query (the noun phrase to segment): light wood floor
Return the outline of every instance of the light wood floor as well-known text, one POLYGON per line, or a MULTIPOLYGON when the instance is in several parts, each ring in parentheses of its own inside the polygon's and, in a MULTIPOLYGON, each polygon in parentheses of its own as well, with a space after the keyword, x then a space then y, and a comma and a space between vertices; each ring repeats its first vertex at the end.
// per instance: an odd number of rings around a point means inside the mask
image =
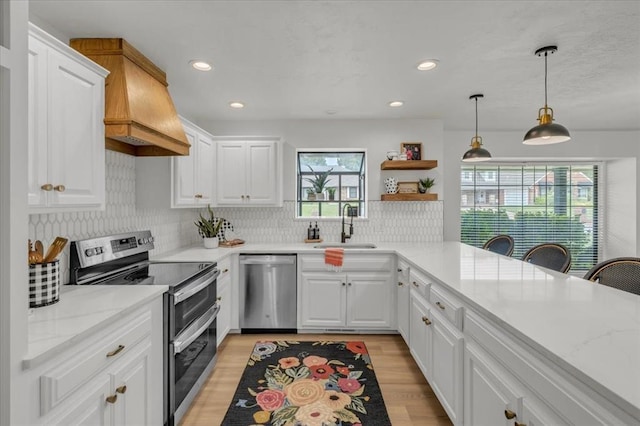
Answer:
MULTIPOLYGON (((402 338, 398 335, 358 335, 344 334, 334 335, 324 334, 270 335, 266 334, 250 335, 229 334, 219 348, 217 364, 208 380, 181 422, 181 426, 210 426, 219 425, 223 418, 234 394, 254 344, 259 340, 335 340, 340 341, 355 340, 364 341, 369 351, 374 369, 380 386, 389 416, 394 426, 421 425, 419 426, 452 425, 445 412, 411 356, 402 338)), ((387 426, 385 425, 362 425, 366 426, 387 426)))

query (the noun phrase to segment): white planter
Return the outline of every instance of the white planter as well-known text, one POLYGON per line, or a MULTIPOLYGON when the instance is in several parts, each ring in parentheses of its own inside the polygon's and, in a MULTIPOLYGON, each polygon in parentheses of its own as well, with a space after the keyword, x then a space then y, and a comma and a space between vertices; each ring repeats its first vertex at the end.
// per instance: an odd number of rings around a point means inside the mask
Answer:
POLYGON ((206 238, 203 238, 205 248, 210 249, 217 248, 219 245, 219 239, 218 237, 214 237, 208 238, 204 237, 206 238))

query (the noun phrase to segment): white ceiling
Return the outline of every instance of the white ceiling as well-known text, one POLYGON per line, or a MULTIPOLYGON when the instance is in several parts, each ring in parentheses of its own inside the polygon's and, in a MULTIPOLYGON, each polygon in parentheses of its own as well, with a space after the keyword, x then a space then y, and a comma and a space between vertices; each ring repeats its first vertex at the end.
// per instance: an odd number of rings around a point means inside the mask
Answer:
POLYGON ((556 120, 571 130, 640 130, 640 1, 228 1, 82 1, 30 0, 31 19, 67 37, 123 37, 167 73, 169 88, 179 113, 197 122, 213 120, 442 118, 446 129, 474 129, 474 104, 468 96, 480 92, 486 96, 478 102, 480 130, 527 130, 535 125, 538 109, 544 105, 544 59, 533 55, 537 48, 554 43, 560 49, 548 59, 549 104, 554 110, 556 120), (188 63, 195 58, 210 60, 216 69, 205 73, 193 70, 188 63), (419 72, 414 66, 424 58, 437 58, 441 63, 435 71, 419 72), (229 109, 228 102, 239 99, 248 105, 242 110, 229 109), (400 98, 406 104, 400 108, 388 108, 387 103, 400 98))

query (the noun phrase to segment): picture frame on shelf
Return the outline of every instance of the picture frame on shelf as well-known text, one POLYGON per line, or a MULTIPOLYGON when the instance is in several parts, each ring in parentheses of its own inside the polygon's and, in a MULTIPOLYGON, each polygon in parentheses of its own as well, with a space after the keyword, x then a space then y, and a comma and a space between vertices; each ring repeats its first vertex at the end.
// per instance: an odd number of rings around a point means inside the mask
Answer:
POLYGON ((407 160, 422 160, 423 156, 422 147, 422 142, 402 142, 401 147, 400 154, 407 154, 407 160))
POLYGON ((409 194, 418 193, 418 182, 398 182, 398 188, 397 193, 402 194, 409 194))

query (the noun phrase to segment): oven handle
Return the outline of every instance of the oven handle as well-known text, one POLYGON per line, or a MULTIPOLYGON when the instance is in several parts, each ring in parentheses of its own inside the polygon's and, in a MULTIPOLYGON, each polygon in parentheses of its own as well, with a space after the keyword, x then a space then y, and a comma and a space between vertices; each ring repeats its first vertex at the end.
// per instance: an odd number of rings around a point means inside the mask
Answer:
POLYGON ((215 269, 215 270, 205 275, 192 283, 180 291, 174 294, 174 305, 179 303, 205 288, 215 282, 220 273, 219 269, 215 269))
POLYGON ((212 307, 179 335, 173 343, 174 349, 174 356, 180 353, 185 349, 198 337, 207 329, 216 318, 220 308, 220 304, 216 304, 212 307), (182 338, 184 334, 186 337, 182 338))

